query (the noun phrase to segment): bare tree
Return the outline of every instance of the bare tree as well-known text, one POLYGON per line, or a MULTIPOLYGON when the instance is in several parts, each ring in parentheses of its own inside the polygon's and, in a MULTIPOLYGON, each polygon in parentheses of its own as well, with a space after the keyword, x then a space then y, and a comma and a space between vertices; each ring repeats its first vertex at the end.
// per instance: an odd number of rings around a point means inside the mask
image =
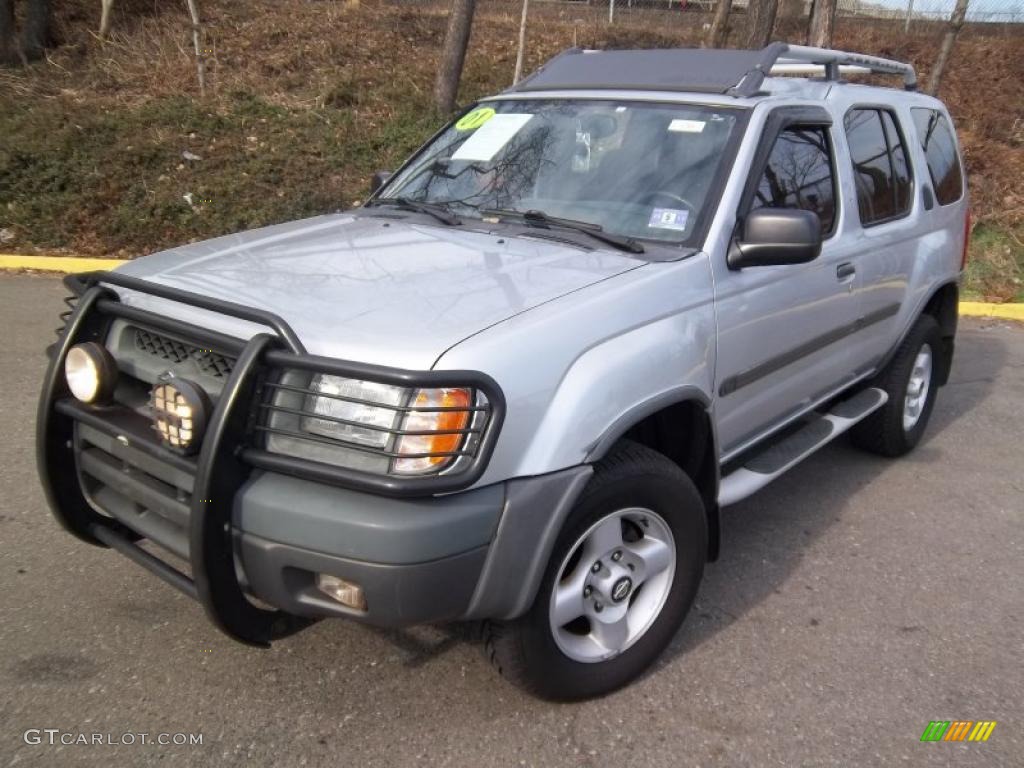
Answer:
POLYGON ((192 37, 193 39, 198 81, 201 95, 205 96, 206 89, 205 74, 205 62, 201 40, 202 34, 201 22, 198 8, 196 0, 186 0, 192 23, 192 37))
POLYGON ((0 0, 0 65, 15 64, 18 58, 15 34, 15 24, 13 0, 0 0))
POLYGON ((929 94, 935 95, 939 89, 943 75, 957 37, 962 29, 967 11, 969 0, 957 0, 946 32, 943 38, 935 64, 930 75, 927 90, 929 94))
POLYGON ((52 21, 52 10, 50 0, 28 0, 21 35, 21 52, 28 61, 43 58, 45 49, 53 46, 55 42, 52 21))
POLYGON ((778 9, 778 0, 750 0, 748 7, 748 19, 746 39, 746 48, 757 49, 765 47, 771 39, 778 9))
POLYGON ((458 88, 461 77, 470 35, 476 0, 453 0, 444 43, 444 48, 435 86, 435 102, 438 109, 445 113, 452 112, 455 108, 458 88))
POLYGON ((109 34, 111 23, 111 14, 114 3, 114 0, 101 0, 101 17, 99 31, 98 33, 101 38, 105 38, 109 34))
POLYGON ((721 48, 725 47, 729 29, 729 17, 731 10, 732 0, 717 0, 713 19, 704 40, 704 47, 711 48, 721 48))
POLYGON ((808 44, 815 47, 830 48, 832 44, 837 4, 837 0, 813 0, 808 35, 808 44))
POLYGON ((518 42, 518 47, 513 79, 513 83, 517 83, 521 79, 525 49, 526 33, 528 14, 528 8, 529 0, 523 0, 518 42))

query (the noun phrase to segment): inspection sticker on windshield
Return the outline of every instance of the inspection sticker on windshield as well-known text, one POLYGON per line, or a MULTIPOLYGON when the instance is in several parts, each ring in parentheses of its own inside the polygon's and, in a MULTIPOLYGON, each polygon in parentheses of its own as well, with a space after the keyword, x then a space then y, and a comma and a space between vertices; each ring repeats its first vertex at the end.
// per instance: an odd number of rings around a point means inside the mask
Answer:
POLYGON ((689 210, 678 209, 658 208, 654 208, 651 214, 648 225, 649 228, 656 228, 682 231, 686 229, 689 214, 689 210))
POLYGON ((686 119, 673 119, 668 126, 668 130, 674 132, 697 133, 702 132, 705 126, 705 121, 686 119))
POLYGON ((452 161, 490 161, 532 118, 533 114, 495 114, 479 127, 465 141, 451 157, 452 161))
POLYGON ((485 107, 487 108, 478 108, 464 115, 455 125, 456 131, 464 131, 475 130, 492 118, 496 113, 493 108, 485 107))

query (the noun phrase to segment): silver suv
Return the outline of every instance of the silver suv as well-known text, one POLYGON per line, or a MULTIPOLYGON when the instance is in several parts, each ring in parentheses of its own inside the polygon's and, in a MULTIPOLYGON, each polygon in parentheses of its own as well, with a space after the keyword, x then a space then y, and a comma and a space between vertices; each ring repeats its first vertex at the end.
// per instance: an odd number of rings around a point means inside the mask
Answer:
POLYGON ((115 271, 70 277, 75 296, 46 378, 38 418, 39 471, 55 516, 75 536, 119 551, 200 602, 214 623, 234 639, 262 646, 324 616, 395 627, 424 622, 480 620, 488 654, 503 674, 543 697, 569 699, 605 694, 638 676, 670 642, 695 598, 705 564, 719 553, 719 508, 744 499, 844 432, 868 451, 898 457, 918 444, 951 364, 968 224, 966 187, 952 122, 941 102, 915 92, 915 70, 903 63, 835 51, 774 44, 763 50, 567 51, 510 90, 472 105, 391 175, 378 174, 370 200, 357 209, 164 251, 115 271), (845 83, 848 73, 896 75, 903 89, 845 83))

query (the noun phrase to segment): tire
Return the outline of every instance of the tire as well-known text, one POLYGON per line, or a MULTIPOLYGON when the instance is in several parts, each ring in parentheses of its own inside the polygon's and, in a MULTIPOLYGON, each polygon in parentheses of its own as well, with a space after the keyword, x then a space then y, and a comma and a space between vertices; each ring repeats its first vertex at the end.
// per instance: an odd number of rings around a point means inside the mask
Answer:
POLYGON ((933 408, 938 387, 937 373, 940 368, 940 358, 945 349, 939 324, 931 315, 922 315, 901 344, 894 357, 871 385, 883 389, 889 396, 887 403, 853 428, 850 433, 854 444, 867 451, 889 457, 902 456, 914 448, 922 438, 933 408), (919 395, 916 419, 909 425, 904 418, 908 414, 911 383, 916 381, 920 367, 921 355, 930 352, 930 360, 926 382, 927 389, 923 399, 919 395))
MULTIPOLYGON (((595 466, 595 472, 560 532, 533 605, 517 620, 485 622, 483 630, 485 651, 502 676, 537 696, 552 700, 577 700, 603 695, 628 684, 649 667, 670 643, 695 599, 707 554, 707 525, 704 505, 692 480, 668 458, 639 444, 625 441, 595 466), (561 596, 580 594, 579 603, 590 613, 561 627, 556 626, 554 592, 561 596), (625 619, 613 620, 621 614, 628 618, 628 632, 622 629, 625 619), (615 530, 622 534, 622 545, 615 544, 615 530), (608 646, 600 644, 595 626, 608 646), (673 550, 670 562, 665 548, 673 550)), ((577 609, 574 604, 566 608, 571 616, 577 609)))

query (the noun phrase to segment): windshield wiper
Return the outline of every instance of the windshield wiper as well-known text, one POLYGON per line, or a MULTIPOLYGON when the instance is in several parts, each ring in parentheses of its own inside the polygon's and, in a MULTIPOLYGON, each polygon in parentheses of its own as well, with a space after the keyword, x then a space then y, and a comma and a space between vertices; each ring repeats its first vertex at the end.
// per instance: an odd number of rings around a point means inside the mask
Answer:
POLYGON ((520 219, 528 225, 549 228, 553 226, 569 229, 588 235, 597 240, 623 251, 637 254, 646 252, 644 246, 633 238, 604 232, 601 226, 595 223, 577 220, 553 217, 539 210, 530 210, 524 211, 499 209, 482 211, 484 215, 503 217, 515 217, 520 219))
POLYGON ((461 221, 457 216, 451 213, 445 205, 441 204, 416 201, 403 196, 397 197, 379 198, 368 201, 363 207, 372 207, 389 206, 405 210, 426 214, 447 225, 451 226, 460 225, 461 221))

